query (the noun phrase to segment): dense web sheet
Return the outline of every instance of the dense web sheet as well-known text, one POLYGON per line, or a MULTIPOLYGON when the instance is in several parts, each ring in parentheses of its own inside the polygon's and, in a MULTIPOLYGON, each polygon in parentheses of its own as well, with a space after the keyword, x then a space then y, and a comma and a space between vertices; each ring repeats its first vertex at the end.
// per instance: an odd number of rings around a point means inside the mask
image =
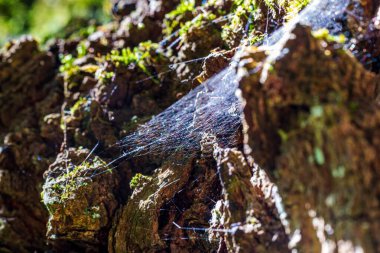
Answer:
MULTIPOLYGON (((238 143, 237 134, 240 130, 242 118, 242 107, 240 101, 235 94, 238 87, 235 61, 233 60, 230 66, 191 91, 177 102, 158 115, 154 117, 147 123, 138 128, 135 132, 123 138, 118 144, 123 149, 123 154, 108 165, 110 165, 120 160, 145 155, 155 155, 163 157, 176 152, 186 155, 191 155, 201 150, 200 143, 204 134, 211 134, 215 136, 220 147, 235 147, 238 143)), ((342 27, 339 23, 339 19, 343 16, 349 1, 345 0, 314 0, 310 5, 288 24, 265 39, 262 45, 272 47, 274 49, 268 58, 274 58, 278 56, 276 48, 281 48, 295 25, 299 23, 311 26, 315 30, 321 28, 327 28, 333 33, 342 33, 342 27)), ((288 226, 285 210, 280 196, 277 187, 273 187, 275 202, 281 216, 281 221, 287 229, 288 226)), ((174 222, 174 226, 181 230, 190 230, 195 232, 206 232, 210 231, 226 233, 233 233, 232 229, 226 228, 222 230, 206 228, 183 227, 174 222)), ((180 239, 189 240, 199 239, 204 240, 209 240, 209 238, 200 233, 198 237, 180 237, 163 236, 162 240, 167 241, 180 239)), ((182 212, 172 200, 175 209, 166 211, 182 212)), ((92 176, 98 175, 108 171, 102 171, 92 176)), ((240 57, 238 52, 235 60, 240 57)), ((198 61, 198 58, 188 62, 198 61)), ((239 48, 243 48, 243 44, 239 48)))
POLYGON ((204 133, 211 133, 217 136, 219 146, 232 146, 237 145, 236 134, 241 125, 241 106, 235 94, 237 86, 235 68, 230 66, 203 84, 188 93, 187 95, 150 121, 146 124, 140 127, 137 131, 123 139, 120 144, 124 151, 123 157, 150 154, 164 155, 172 153, 178 150, 191 153, 196 150, 200 150, 199 143, 204 133))
MULTIPOLYGON (((200 143, 204 134, 211 134, 215 136, 220 147, 235 147, 238 143, 237 134, 241 128, 242 114, 242 107, 240 101, 235 94, 238 87, 235 61, 233 60, 230 66, 190 92, 180 100, 134 132, 121 140, 119 144, 123 149, 123 155, 115 160, 111 164, 119 160, 143 155, 154 154, 164 157, 178 151, 182 154, 193 154, 201 150, 200 143)), ((313 29, 328 28, 332 34, 337 34, 343 31, 339 20, 344 16, 349 0, 314 0, 310 5, 288 24, 281 28, 265 39, 262 45, 268 47, 270 54, 268 58, 274 59, 278 56, 279 50, 287 39, 295 25, 299 23, 309 26, 313 29)), ((211 240, 201 232, 208 232, 235 233, 231 228, 220 229, 189 227, 183 227, 173 221, 173 225, 178 229, 185 231, 189 230, 199 233, 197 237, 190 236, 172 237, 168 235, 163 236, 162 240, 167 241, 180 239, 185 240, 211 240)), ((289 224, 285 218, 288 218, 276 185, 272 190, 276 206, 280 214, 281 222, 290 234, 289 224)), ((167 211, 184 212, 171 200, 175 208, 167 211)), ((235 59, 239 59, 239 51, 235 59)), ((296 230, 294 238, 298 235, 296 230)), ((243 48, 243 44, 239 48, 243 48)))
MULTIPOLYGON (((158 155, 163 157, 174 152, 179 151, 184 154, 192 154, 199 151, 201 138, 205 134, 212 134, 216 136, 218 144, 222 147, 233 147, 238 144, 237 133, 241 126, 242 110, 240 100, 236 97, 237 81, 236 69, 232 63, 231 65, 207 81, 191 91, 184 97, 160 114, 154 117, 147 123, 137 129, 137 131, 123 138, 118 144, 123 149, 123 154, 108 165, 110 165, 120 160, 149 154, 158 155)), ((349 0, 315 0, 288 24, 281 28, 265 39, 262 45, 275 48, 280 47, 297 23, 308 25, 315 29, 326 27, 333 33, 340 33, 342 28, 338 21, 343 15, 348 4, 349 0)), ((274 49, 269 58, 278 56, 274 49)), ((235 58, 240 57, 238 52, 235 58)))

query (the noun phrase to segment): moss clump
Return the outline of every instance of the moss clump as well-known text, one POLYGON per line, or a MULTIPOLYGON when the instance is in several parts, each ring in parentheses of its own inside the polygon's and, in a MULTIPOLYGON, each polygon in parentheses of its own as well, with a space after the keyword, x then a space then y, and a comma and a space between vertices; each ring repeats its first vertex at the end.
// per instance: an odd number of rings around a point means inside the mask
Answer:
POLYGON ((78 44, 77 49, 77 57, 80 58, 81 58, 87 55, 88 51, 87 48, 87 44, 83 41, 82 41, 78 44))
POLYGON ((165 15, 164 24, 165 28, 164 28, 163 32, 166 36, 170 36, 174 31, 184 25, 184 23, 194 14, 192 14, 195 9, 195 1, 193 0, 181 0, 180 4, 177 7, 177 8, 165 15))
POLYGON ((170 18, 174 18, 187 12, 191 12, 195 10, 195 1, 193 0, 181 0, 180 4, 178 5, 177 5, 176 9, 175 9, 167 14, 166 17, 170 18))
POLYGON ((286 0, 285 1, 283 0, 275 1, 277 0, 264 0, 265 5, 269 8, 274 16, 276 15, 276 9, 277 5, 284 4, 284 3, 286 0))
POLYGON ((65 131, 68 128, 70 128, 74 126, 74 125, 83 127, 81 128, 86 130, 89 126, 89 124, 91 116, 90 111, 91 111, 91 107, 92 99, 90 98, 83 97, 79 97, 79 99, 71 106, 69 110, 65 112, 65 114, 61 119, 60 126, 61 130, 65 131), (80 122, 80 124, 77 123, 80 122))
POLYGON ((234 47, 238 45, 244 37, 248 35, 250 43, 253 44, 261 40, 263 36, 261 32, 256 31, 254 24, 254 21, 260 19, 260 9, 257 5, 256 1, 252 0, 235 0, 231 12, 231 17, 230 21, 222 27, 222 39, 228 43, 230 47, 234 47))
POLYGON ((298 14, 305 6, 309 4, 310 0, 264 0, 265 5, 268 7, 272 14, 275 18, 279 14, 278 10, 283 10, 285 13, 285 20, 288 21, 290 20, 298 14))
POLYGON ((151 119, 153 117, 148 115, 143 117, 139 117, 135 115, 135 116, 132 117, 128 123, 128 121, 123 124, 122 128, 123 132, 121 133, 126 134, 132 133, 131 132, 136 130, 138 127, 139 126, 145 123, 151 119))
POLYGON ((64 74, 65 78, 69 77, 75 74, 79 71, 79 67, 74 64, 74 63, 76 59, 73 55, 69 54, 67 55, 61 56, 61 64, 60 69, 59 67, 60 72, 64 74))
POLYGON ((346 37, 342 34, 336 36, 330 34, 328 29, 324 28, 323 28, 316 31, 312 32, 312 34, 315 38, 325 40, 328 42, 333 42, 342 44, 345 43, 346 39, 346 37))
POLYGON ((130 188, 134 190, 135 189, 137 189, 141 187, 146 183, 151 181, 152 178, 148 176, 143 175, 139 173, 138 173, 131 179, 130 184, 130 188))
POLYGON ((184 24, 181 24, 181 27, 178 32, 180 36, 187 34, 190 29, 190 28, 197 27, 199 28, 200 27, 205 23, 215 20, 216 17, 217 16, 211 13, 202 13, 198 15, 193 19, 193 20, 185 22, 184 24))
POLYGON ((97 26, 95 24, 91 24, 85 27, 80 27, 79 30, 74 31, 69 37, 69 39, 82 38, 86 38, 97 31, 97 26))
POLYGON ((104 61, 99 57, 94 57, 97 62, 91 63, 86 62, 84 65, 82 61, 77 60, 90 55, 91 55, 89 51, 89 43, 83 40, 76 45, 76 50, 72 54, 60 55, 61 65, 59 69, 61 73, 64 77, 69 89, 73 88, 79 85, 78 82, 79 77, 88 76, 94 76, 97 71, 98 71, 100 67, 98 64, 104 61))
POLYGON ((294 17, 306 6, 310 3, 310 0, 280 0, 281 4, 281 6, 285 7, 286 17, 285 15, 285 20, 290 20, 294 17))
POLYGON ((85 111, 89 112, 89 105, 91 101, 89 99, 82 97, 80 97, 76 103, 70 108, 70 111, 71 115, 75 115, 81 108, 85 108, 85 111))
POLYGON ((131 48, 125 48, 121 50, 112 50, 110 54, 106 55, 105 60, 109 61, 114 63, 116 67, 122 66, 128 66, 134 64, 140 68, 144 73, 150 74, 147 68, 147 63, 151 58, 151 51, 158 49, 158 45, 149 41, 140 43, 137 47, 131 48))
POLYGON ((65 80, 69 80, 72 76, 76 75, 79 71, 89 72, 91 73, 96 71, 92 68, 93 69, 87 67, 89 66, 80 67, 74 63, 76 60, 85 56, 88 54, 88 47, 87 43, 84 42, 86 41, 82 41, 77 45, 76 49, 76 53, 72 54, 62 55, 60 55, 61 65, 59 69, 62 74, 64 75, 65 79, 65 80))
MULTIPOLYGON (((50 196, 58 197, 54 199, 59 203, 63 203, 67 200, 75 197, 75 192, 80 188, 88 184, 84 177, 88 174, 90 175, 95 169, 104 168, 106 167, 106 163, 96 156, 91 162, 87 161, 84 162, 79 165, 75 165, 71 164, 67 169, 67 172, 61 175, 54 180, 50 185, 50 191, 54 192, 50 196)), ((45 196, 44 192, 41 196, 45 196)))
POLYGON ((105 83, 113 78, 115 74, 113 71, 108 71, 103 68, 98 68, 96 72, 95 73, 95 78, 104 84, 105 83))
POLYGON ((93 206, 86 208, 84 212, 85 214, 86 215, 90 217, 94 220, 99 219, 101 218, 100 211, 100 207, 98 206, 93 206))

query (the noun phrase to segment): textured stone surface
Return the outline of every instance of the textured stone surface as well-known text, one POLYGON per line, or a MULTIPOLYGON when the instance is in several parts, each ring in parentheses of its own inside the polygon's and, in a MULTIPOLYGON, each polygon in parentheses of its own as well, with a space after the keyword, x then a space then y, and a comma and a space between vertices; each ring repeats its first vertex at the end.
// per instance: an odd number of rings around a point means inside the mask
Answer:
POLYGON ((46 134, 52 122, 48 120, 44 120, 43 116, 59 112, 62 101, 62 91, 59 86, 60 82, 54 78, 56 70, 56 63, 52 54, 47 52, 40 52, 36 40, 26 37, 18 41, 8 44, 0 54, 0 81, 1 85, 0 110, 0 134, 2 141, 0 153, 0 251, 27 252, 35 250, 42 250, 45 246, 45 240, 40 239, 45 237, 47 213, 40 200, 39 193, 43 182, 42 174, 55 155, 62 140, 62 133, 56 131, 54 139, 46 138, 39 133, 44 129, 46 134))
MULTIPOLYGON (((332 252, 335 247, 339 252, 350 251, 357 247, 367 252, 377 252, 379 239, 377 232, 379 209, 378 195, 379 165, 378 152, 379 105, 376 100, 378 88, 380 84, 379 77, 368 71, 348 52, 336 43, 314 38, 308 28, 299 26, 292 31, 293 35, 280 50, 287 49, 285 53, 271 63, 270 71, 264 82, 260 83, 262 71, 249 76, 250 70, 256 68, 257 64, 253 61, 241 68, 242 78, 240 84, 242 95, 247 103, 244 111, 248 129, 248 139, 253 150, 252 155, 273 177, 283 201, 292 232, 299 231, 301 236, 297 248, 303 251, 319 252, 323 247, 332 252)), ((259 58, 254 51, 247 50, 247 58, 259 58)))
POLYGON ((282 224, 277 210, 272 192, 273 185, 264 171, 255 164, 249 165, 248 160, 243 153, 235 149, 224 149, 216 148, 214 154, 220 175, 223 192, 222 208, 219 219, 219 228, 228 228, 229 232, 224 233, 223 239, 229 252, 288 252, 288 237, 282 224))
POLYGON ((9 42, 0 53, 0 251, 9 252, 223 252, 285 252, 293 248, 306 252, 334 251, 347 252, 363 249, 367 252, 379 252, 379 186, 379 135, 376 131, 379 127, 379 56, 379 0, 351 1, 340 22, 351 42, 350 52, 336 41, 343 39, 319 32, 316 39, 306 27, 298 26, 283 47, 278 49, 281 57, 267 61, 267 52, 253 47, 245 47, 239 62, 240 90, 237 95, 244 99, 245 145, 241 144, 243 133, 237 133, 237 149, 219 148, 214 133, 203 133, 199 152, 190 154, 184 149, 163 157, 154 154, 117 161, 123 151, 116 143, 182 97, 190 90, 228 65, 242 40, 253 34, 249 43, 254 43, 283 22, 289 1, 283 1, 284 7, 272 9, 267 6, 270 1, 260 1, 252 16, 250 1, 194 1, 195 5, 176 10, 180 1, 144 0, 128 6, 120 0, 115 10, 118 19, 97 29, 93 34, 54 40, 44 52, 31 37, 9 42))

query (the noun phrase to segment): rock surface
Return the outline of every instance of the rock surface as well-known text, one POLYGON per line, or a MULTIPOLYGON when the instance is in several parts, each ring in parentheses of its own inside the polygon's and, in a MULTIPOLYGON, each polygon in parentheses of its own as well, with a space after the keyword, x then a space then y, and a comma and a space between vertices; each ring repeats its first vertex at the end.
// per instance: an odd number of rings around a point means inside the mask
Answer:
POLYGON ((347 37, 329 34, 326 30, 311 32, 310 28, 298 25, 281 47, 269 50, 255 47, 264 37, 309 2, 297 0, 280 1, 277 6, 271 1, 169 1, 159 0, 129 1, 114 1, 115 21, 97 28, 93 34, 56 40, 43 51, 34 39, 27 37, 8 43, 0 54, 0 252, 289 252, 295 248, 300 252, 380 252, 379 198, 380 138, 377 130, 380 126, 379 27, 379 0, 351 1, 340 22, 347 37), (237 95, 243 104, 242 131, 236 134, 237 144, 233 147, 220 147, 214 133, 204 133, 197 153, 181 150, 160 156, 153 153, 125 159, 119 141, 227 66, 231 60, 237 63, 238 87, 237 95))
MULTIPOLYGON (((283 45, 287 52, 272 62, 266 62, 274 68, 267 76, 264 82, 260 83, 263 72, 247 75, 257 66, 257 62, 250 62, 241 68, 242 76, 240 83, 241 92, 246 104, 244 112, 248 128, 248 142, 253 149, 252 154, 258 163, 265 167, 279 189, 292 234, 299 233, 300 239, 296 247, 302 252, 312 249, 320 252, 322 248, 342 252, 351 252, 359 248, 367 252, 377 252, 379 239, 377 232, 379 225, 379 204, 377 196, 379 190, 377 185, 379 164, 378 153, 379 104, 377 100, 380 77, 368 71, 348 52, 338 43, 315 38, 307 27, 298 26, 292 32, 293 36, 283 45)), ((254 59, 257 52, 248 50, 244 58, 254 59)))

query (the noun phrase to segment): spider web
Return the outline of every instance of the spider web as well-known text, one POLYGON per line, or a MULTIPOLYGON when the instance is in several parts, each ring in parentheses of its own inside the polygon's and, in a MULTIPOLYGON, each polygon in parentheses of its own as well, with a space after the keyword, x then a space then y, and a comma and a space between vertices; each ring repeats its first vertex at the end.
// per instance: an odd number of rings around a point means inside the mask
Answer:
MULTIPOLYGON (((123 150, 123 154, 117 160, 121 159, 149 154, 164 156, 179 150, 186 153, 193 153, 200 150, 200 141, 203 134, 208 133, 214 134, 217 138, 218 144, 222 147, 235 147, 238 143, 236 136, 241 126, 242 112, 241 103, 235 94, 237 87, 237 77, 234 64, 229 64, 231 65, 207 81, 191 91, 185 96, 160 114, 154 117, 147 123, 137 129, 137 131, 125 137, 118 143, 123 150)), ((342 16, 348 4, 349 0, 315 0, 287 25, 275 32, 264 41, 263 45, 271 45, 280 44, 281 40, 298 23, 308 25, 315 29, 326 27, 333 33, 337 33, 341 31, 342 27, 336 20, 342 16)))
MULTIPOLYGON (((200 143, 203 135, 208 133, 214 135, 220 147, 234 147, 240 143, 237 136, 241 128, 242 116, 242 107, 241 102, 236 95, 238 84, 236 69, 236 62, 234 59, 228 67, 191 91, 184 97, 129 135, 123 138, 118 144, 123 149, 123 154, 108 165, 112 164, 120 160, 141 156, 154 154, 163 157, 179 151, 184 154, 193 154, 201 150, 200 143)), ((264 39, 262 45, 277 48, 282 46, 296 24, 308 25, 314 30, 326 27, 333 34, 343 33, 343 28, 339 21, 344 17, 349 0, 314 0, 296 17, 285 26, 277 30, 271 35, 264 39)), ((286 215, 279 194, 275 200, 277 208, 282 217, 282 222, 286 227, 286 215)), ((209 228, 182 227, 175 223, 173 224, 180 230, 202 231, 207 232, 209 228)), ((269 57, 273 58, 278 56, 274 49, 269 57)), ((174 240, 178 239, 169 237, 161 240, 174 240)), ((229 228, 226 228, 225 234, 229 232, 229 228)), ((197 239, 208 239, 203 236, 197 239)), ((239 57, 238 51, 235 60, 239 57)), ((94 175, 102 174, 102 172, 94 175)))
POLYGON ((123 153, 122 157, 139 156, 149 154, 159 155, 163 156, 180 150, 189 153, 200 150, 200 142, 201 138, 204 133, 213 133, 217 138, 218 144, 223 147, 232 147, 237 144, 236 135, 241 125, 241 106, 235 94, 237 88, 236 73, 235 68, 231 65, 208 81, 189 92, 187 95, 160 114, 151 119, 149 122, 142 126, 135 132, 121 140, 119 144, 123 149, 123 153))

